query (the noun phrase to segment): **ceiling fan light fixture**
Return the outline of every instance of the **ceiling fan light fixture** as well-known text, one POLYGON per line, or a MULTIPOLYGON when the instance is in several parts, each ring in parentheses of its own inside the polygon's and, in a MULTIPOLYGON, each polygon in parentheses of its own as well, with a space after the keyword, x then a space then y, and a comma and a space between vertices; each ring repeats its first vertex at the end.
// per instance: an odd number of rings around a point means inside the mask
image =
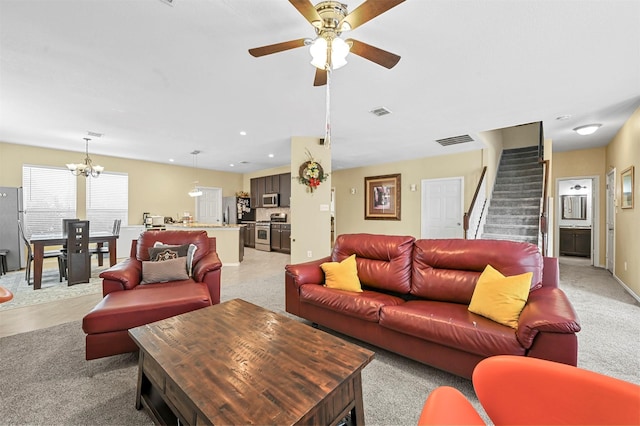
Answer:
POLYGON ((603 125, 599 124, 595 123, 596 124, 591 124, 577 127, 573 129, 574 131, 580 135, 589 135, 594 133, 603 125))
POLYGON ((335 36, 329 43, 326 38, 322 36, 318 36, 312 43, 309 50, 312 57, 311 64, 317 68, 324 70, 326 69, 327 59, 327 50, 331 49, 331 69, 333 70, 338 69, 347 64, 346 57, 349 53, 350 45, 340 38, 335 36))
POLYGON ((312 43, 309 50, 312 57, 311 64, 317 68, 324 70, 325 68, 327 58, 326 54, 327 48, 327 42, 325 38, 321 37, 317 37, 312 43))
POLYGON ((331 57, 331 61, 332 69, 338 69, 347 64, 346 57, 349 52, 350 47, 345 41, 338 37, 337 37, 332 40, 331 46, 331 50, 332 54, 331 57))

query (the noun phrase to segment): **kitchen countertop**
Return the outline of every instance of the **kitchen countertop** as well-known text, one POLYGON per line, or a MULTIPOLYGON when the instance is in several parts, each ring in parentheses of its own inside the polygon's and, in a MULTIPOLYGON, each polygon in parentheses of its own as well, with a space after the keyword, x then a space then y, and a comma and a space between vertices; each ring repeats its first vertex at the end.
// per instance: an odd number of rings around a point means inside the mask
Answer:
POLYGON ((215 224, 197 223, 193 223, 183 224, 177 223, 175 224, 167 224, 166 226, 167 228, 176 229, 204 228, 214 228, 222 230, 234 230, 246 226, 242 224, 215 224))

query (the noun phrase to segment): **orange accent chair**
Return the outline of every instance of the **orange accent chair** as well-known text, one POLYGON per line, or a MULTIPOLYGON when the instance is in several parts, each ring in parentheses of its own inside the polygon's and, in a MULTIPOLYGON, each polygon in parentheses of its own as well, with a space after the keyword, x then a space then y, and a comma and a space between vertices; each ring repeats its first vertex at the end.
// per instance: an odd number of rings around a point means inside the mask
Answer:
MULTIPOLYGON (((491 357, 480 362, 474 370, 472 380, 477 397, 491 422, 497 425, 640 425, 640 386, 618 379, 564 364, 534 358, 504 355, 491 357)), ((467 424, 472 425, 484 424, 482 417, 462 393, 452 387, 439 387, 430 394, 425 403, 418 424, 425 425, 467 424)))
POLYGON ((4 287, 0 286, 0 303, 8 302, 9 301, 13 299, 13 293, 9 290, 4 287))

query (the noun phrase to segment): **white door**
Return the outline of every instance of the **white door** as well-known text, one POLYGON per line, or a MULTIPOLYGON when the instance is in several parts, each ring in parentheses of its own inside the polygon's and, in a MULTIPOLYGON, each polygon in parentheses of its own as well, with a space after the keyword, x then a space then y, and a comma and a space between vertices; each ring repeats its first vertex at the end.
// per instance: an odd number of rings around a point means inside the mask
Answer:
POLYGON ((421 238, 463 238, 463 232, 462 224, 463 220, 463 188, 464 182, 462 177, 455 178, 435 179, 430 179, 422 180, 421 185, 422 189, 421 206, 421 238))
POLYGON ((614 273, 615 249, 614 241, 615 215, 615 180, 616 170, 614 169, 607 174, 606 189, 606 269, 613 273, 614 273))
POLYGON ((201 196, 196 198, 196 220, 198 223, 211 224, 222 224, 222 188, 209 188, 199 187, 203 193, 201 196))

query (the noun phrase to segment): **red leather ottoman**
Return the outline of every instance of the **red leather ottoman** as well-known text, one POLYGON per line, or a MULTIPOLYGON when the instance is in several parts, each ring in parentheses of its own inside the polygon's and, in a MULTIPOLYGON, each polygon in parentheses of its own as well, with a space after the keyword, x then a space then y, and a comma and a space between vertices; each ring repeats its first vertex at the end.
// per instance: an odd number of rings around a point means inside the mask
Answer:
POLYGON ((139 350, 128 334, 129 329, 212 305, 207 287, 199 283, 184 281, 177 284, 155 289, 147 292, 144 287, 128 291, 119 291, 107 294, 83 319, 82 327, 86 335, 86 359, 89 360, 120 353, 133 352, 139 350))

